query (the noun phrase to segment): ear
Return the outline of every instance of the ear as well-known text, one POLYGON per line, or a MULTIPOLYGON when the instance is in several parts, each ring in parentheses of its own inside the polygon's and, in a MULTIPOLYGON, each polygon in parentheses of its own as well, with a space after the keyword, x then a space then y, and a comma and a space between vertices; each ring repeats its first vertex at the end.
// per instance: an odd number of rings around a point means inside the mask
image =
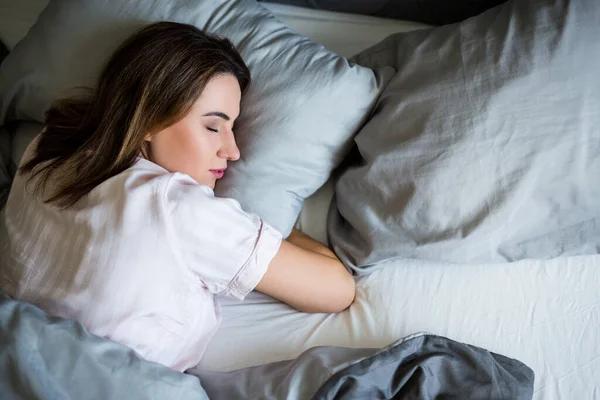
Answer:
POLYGON ((150 142, 151 142, 152 138, 150 134, 149 134, 145 136, 144 139, 145 141, 150 142))

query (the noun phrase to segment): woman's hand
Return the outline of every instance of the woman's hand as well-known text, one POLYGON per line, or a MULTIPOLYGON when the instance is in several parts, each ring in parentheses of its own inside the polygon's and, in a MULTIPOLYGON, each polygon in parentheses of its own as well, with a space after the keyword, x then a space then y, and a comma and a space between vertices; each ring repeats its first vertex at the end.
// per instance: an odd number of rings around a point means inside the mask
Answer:
POLYGON ((355 282, 352 276, 332 251, 303 233, 294 229, 288 238, 282 241, 280 249, 271 262, 267 271, 257 286, 257 290, 270 295, 282 301, 303 312, 317 313, 321 312, 334 313, 342 311, 349 307, 355 298, 355 282))

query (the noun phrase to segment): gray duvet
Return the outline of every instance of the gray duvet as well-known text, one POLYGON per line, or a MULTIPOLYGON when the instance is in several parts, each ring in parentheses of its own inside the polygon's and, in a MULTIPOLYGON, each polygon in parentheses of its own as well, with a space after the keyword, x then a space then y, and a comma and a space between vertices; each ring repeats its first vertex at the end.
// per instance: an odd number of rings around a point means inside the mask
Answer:
POLYGON ((336 186, 336 200, 328 221, 330 238, 337 254, 358 273, 365 273, 399 259, 414 259, 438 262, 473 263, 491 263, 600 253, 600 61, 600 3, 596 0, 515 0, 458 24, 394 35, 353 58, 360 64, 376 69, 393 67, 398 71, 385 89, 370 120, 356 137, 357 155, 352 166, 343 172, 336 186))

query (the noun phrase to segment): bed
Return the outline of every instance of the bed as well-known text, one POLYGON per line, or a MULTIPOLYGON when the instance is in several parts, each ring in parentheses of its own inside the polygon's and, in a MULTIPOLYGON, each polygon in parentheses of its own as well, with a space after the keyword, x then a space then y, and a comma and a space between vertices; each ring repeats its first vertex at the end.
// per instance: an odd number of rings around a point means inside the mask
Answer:
MULTIPOLYGON (((338 346, 354 348, 381 348, 418 332, 427 332, 487 349, 492 352, 520 360, 535 372, 533 399, 592 399, 600 396, 600 256, 596 254, 581 254, 543 260, 526 258, 512 262, 442 262, 427 260, 395 260, 394 268, 382 268, 357 277, 357 297, 350 309, 336 315, 302 314, 265 295, 253 291, 243 303, 222 299, 223 323, 198 367, 199 371, 230 371, 295 358, 305 351, 316 346, 338 346)), ((345 57, 351 57, 394 33, 425 28, 424 24, 266 3, 266 7, 293 30, 345 57)), ((327 223, 334 195, 335 181, 330 179, 305 201, 295 226, 323 243, 328 243, 327 223)), ((33 23, 44 2, 20 2, 0 7, 3 40, 12 48, 33 23)), ((12 134, 12 157, 15 164, 38 127, 34 124, 20 124, 12 134)))

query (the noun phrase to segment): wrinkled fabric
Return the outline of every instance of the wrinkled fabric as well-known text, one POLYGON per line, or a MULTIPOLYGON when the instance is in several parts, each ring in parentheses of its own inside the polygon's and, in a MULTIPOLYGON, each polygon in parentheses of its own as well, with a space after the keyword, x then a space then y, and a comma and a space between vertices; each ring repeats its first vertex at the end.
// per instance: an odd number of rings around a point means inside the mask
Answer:
POLYGON ((356 137, 356 154, 336 184, 336 199, 329 214, 328 234, 336 252, 356 273, 365 273, 402 259, 416 259, 436 262, 473 263, 512 262, 525 259, 546 259, 600 253, 600 184, 600 81, 597 77, 600 70, 600 6, 596 0, 515 0, 458 24, 394 35, 353 58, 357 63, 377 69, 393 67, 398 70, 379 100, 372 118, 356 137))
POLYGON ((516 360, 492 353, 480 348, 456 342, 444 337, 426 334, 417 334, 398 341, 384 349, 355 349, 325 346, 308 350, 295 359, 229 372, 206 372, 195 369, 187 372, 199 376, 207 393, 212 400, 231 400, 251 398, 301 400, 311 398, 315 400, 336 399, 385 399, 400 398, 429 399, 441 397, 458 398, 532 399, 534 375, 530 368, 516 360))

